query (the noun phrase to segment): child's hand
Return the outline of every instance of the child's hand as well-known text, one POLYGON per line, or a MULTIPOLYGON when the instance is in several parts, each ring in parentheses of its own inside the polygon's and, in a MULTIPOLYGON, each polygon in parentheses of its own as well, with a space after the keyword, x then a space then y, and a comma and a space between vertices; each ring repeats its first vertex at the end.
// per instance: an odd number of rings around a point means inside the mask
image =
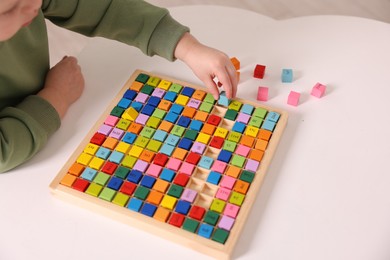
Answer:
POLYGON ((47 73, 46 79, 44 88, 37 94, 52 104, 59 114, 62 119, 63 117, 70 106, 73 103, 81 96, 85 84, 84 79, 79 66, 75 57, 68 57, 66 56, 47 73))
POLYGON ((229 57, 224 53, 218 50, 211 48, 200 43, 190 34, 186 33, 179 42, 175 50, 175 57, 181 60, 187 64, 198 78, 203 81, 217 101, 219 98, 219 92, 217 86, 213 78, 217 78, 226 92, 227 98, 234 98, 236 95, 238 81, 236 71, 229 57))

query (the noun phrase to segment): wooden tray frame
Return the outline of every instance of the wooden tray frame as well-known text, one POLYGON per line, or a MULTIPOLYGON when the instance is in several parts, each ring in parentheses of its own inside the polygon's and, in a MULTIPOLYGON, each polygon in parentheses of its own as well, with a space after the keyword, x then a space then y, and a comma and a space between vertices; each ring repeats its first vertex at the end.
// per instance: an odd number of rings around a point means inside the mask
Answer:
POLYGON ((263 181, 287 122, 288 114, 284 111, 265 106, 261 104, 237 98, 235 100, 258 107, 279 113, 280 117, 267 148, 258 170, 245 198, 244 202, 241 206, 240 211, 235 221, 235 223, 225 244, 221 244, 210 239, 207 239, 182 229, 154 219, 128 209, 78 191, 60 184, 61 180, 89 142, 93 135, 103 123, 105 119, 112 109, 119 101, 125 92, 140 73, 143 73, 170 81, 174 83, 207 91, 202 87, 162 75, 155 74, 141 70, 136 70, 131 76, 94 125, 65 164, 58 174, 53 180, 50 185, 52 193, 65 200, 79 205, 84 208, 88 208, 94 211, 135 227, 157 235, 200 252, 219 259, 230 259, 234 249, 263 181))

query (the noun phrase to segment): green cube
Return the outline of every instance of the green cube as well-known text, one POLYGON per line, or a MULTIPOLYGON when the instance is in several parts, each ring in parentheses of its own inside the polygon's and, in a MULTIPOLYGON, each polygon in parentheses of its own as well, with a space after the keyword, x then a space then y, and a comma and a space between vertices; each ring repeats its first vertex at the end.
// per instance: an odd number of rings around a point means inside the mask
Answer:
POLYGON ((228 140, 233 142, 238 143, 241 137, 241 134, 237 132, 232 131, 232 133, 231 131, 228 137, 228 140))
POLYGON ((162 142, 155 140, 150 140, 146 148, 151 151, 156 152, 158 152, 159 151, 161 146, 162 146, 162 142))
POLYGON ((174 126, 171 131, 171 134, 181 137, 184 133, 185 129, 184 127, 178 125, 174 125, 174 126))
POLYGON ((237 144, 237 143, 227 140, 225 140, 223 147, 223 149, 231 152, 234 152, 236 148, 237 144))
POLYGON ((149 78, 146 83, 147 84, 153 87, 155 87, 160 83, 161 79, 157 77, 153 77, 153 76, 149 78))
POLYGON ((91 183, 88 187, 86 191, 84 192, 86 193, 93 196, 97 197, 102 189, 104 187, 96 183, 91 183))
POLYGON ((223 229, 217 228, 214 233, 212 237, 212 241, 213 240, 222 244, 224 244, 226 241, 229 235, 229 232, 223 229))
POLYGON ((236 111, 240 111, 242 104, 241 102, 234 100, 229 104, 228 108, 236 111))
POLYGON ((156 108, 153 113, 152 116, 158 118, 162 120, 162 118, 163 120, 166 114, 166 111, 162 110, 163 109, 156 108))
POLYGON ((253 116, 255 117, 252 117, 248 123, 248 125, 253 126, 259 128, 260 128, 261 124, 263 120, 263 119, 253 116))
POLYGON ((246 158, 240 155, 234 154, 231 160, 231 164, 238 167, 242 168, 244 165, 246 159, 244 159, 246 158))
POLYGON ((213 104, 205 102, 202 102, 202 103, 199 108, 200 111, 204 111, 205 112, 210 113, 213 107, 213 104))
POLYGON ((141 82, 142 83, 146 83, 149 78, 149 75, 142 73, 140 73, 137 77, 135 81, 141 82))
POLYGON ((193 233, 195 233, 199 225, 199 222, 192 219, 186 218, 182 227, 183 229, 193 233))
POLYGON ((189 139, 193 141, 196 140, 197 134, 198 136, 198 131, 189 129, 189 130, 186 131, 184 135, 184 137, 189 139))
POLYGON ((222 213, 225 207, 226 203, 226 202, 220 199, 216 198, 215 197, 210 207, 210 210, 212 210, 219 213, 222 213))
POLYGON ((102 172, 99 172, 95 177, 93 181, 94 182, 103 186, 105 186, 108 181, 110 177, 111 176, 107 174, 102 172))
POLYGON ((238 114, 238 112, 234 110, 230 109, 227 109, 227 110, 224 117, 226 119, 232 120, 232 121, 236 120, 236 118, 238 114))
POLYGON ((181 91, 182 87, 182 86, 176 83, 173 83, 169 89, 169 91, 176 92, 174 93, 179 93, 181 91))
POLYGON ((209 93, 208 92, 203 100, 203 102, 210 103, 210 104, 214 104, 216 100, 214 98, 212 94, 209 93))
POLYGON ((264 119, 267 113, 267 110, 263 108, 257 107, 259 108, 256 108, 253 114, 253 116, 258 117, 264 119))
POLYGON ((112 203, 113 203, 120 206, 124 207, 127 203, 129 199, 129 196, 125 194, 118 192, 112 201, 112 203))
POLYGON ((149 118, 146 124, 146 125, 152 128, 157 129, 161 121, 161 119, 153 116, 149 117, 149 118))
POLYGON ((99 198, 104 199, 102 200, 110 201, 110 203, 116 193, 116 191, 112 189, 105 187, 104 188, 101 192, 99 196, 99 198))
POLYGON ((125 179, 127 176, 130 170, 130 169, 127 168, 122 166, 119 166, 115 172, 114 176, 115 175, 117 177, 122 178, 120 179, 125 179))
POLYGON ((150 139, 153 135, 155 131, 156 130, 150 127, 145 127, 141 130, 140 135, 142 136, 150 139))
POLYGON ((233 190, 230 196, 229 201, 229 202, 235 205, 240 206, 241 206, 245 198, 245 195, 242 194, 234 191, 233 190))
POLYGON ((180 198, 181 195, 183 191, 183 187, 173 184, 172 184, 167 194, 174 197, 179 198, 180 198))
POLYGON ((154 87, 150 86, 146 84, 141 88, 140 92, 141 92, 147 95, 151 95, 154 90, 154 87))
POLYGON ((136 190, 134 194, 134 197, 139 198, 137 199, 145 200, 148 195, 150 191, 148 188, 141 186, 139 186, 136 190))
POLYGON ((241 180, 245 181, 249 183, 253 183, 252 182, 255 176, 255 173, 245 170, 243 170, 239 178, 241 180))
POLYGON ((215 226, 218 221, 219 217, 219 214, 215 212, 211 211, 209 211, 205 214, 204 221, 204 222, 213 226, 215 226))
POLYGON ((139 147, 145 148, 148 143, 150 139, 142 136, 138 136, 137 139, 136 139, 134 144, 139 147))
POLYGON ((116 116, 117 117, 121 117, 123 113, 126 110, 120 107, 116 106, 117 107, 114 107, 110 113, 110 115, 116 116))

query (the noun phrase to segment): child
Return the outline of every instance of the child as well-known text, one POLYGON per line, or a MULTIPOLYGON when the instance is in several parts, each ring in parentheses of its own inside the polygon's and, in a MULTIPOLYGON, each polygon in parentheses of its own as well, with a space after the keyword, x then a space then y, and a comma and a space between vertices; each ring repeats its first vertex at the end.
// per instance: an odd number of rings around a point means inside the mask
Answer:
POLYGON ((203 81, 215 98, 218 98, 218 88, 213 80, 216 76, 222 84, 229 98, 236 96, 237 79, 235 70, 226 54, 201 44, 189 33, 189 29, 175 21, 165 9, 154 6, 140 0, 0 0, 0 7, 0 172, 5 172, 27 161, 45 145, 49 137, 59 128, 61 120, 71 104, 79 98, 84 88, 84 80, 76 58, 72 57, 65 57, 50 70, 45 18, 60 26, 88 36, 100 36, 120 41, 139 48, 148 56, 159 55, 171 61, 178 59, 187 64, 198 78, 203 81))

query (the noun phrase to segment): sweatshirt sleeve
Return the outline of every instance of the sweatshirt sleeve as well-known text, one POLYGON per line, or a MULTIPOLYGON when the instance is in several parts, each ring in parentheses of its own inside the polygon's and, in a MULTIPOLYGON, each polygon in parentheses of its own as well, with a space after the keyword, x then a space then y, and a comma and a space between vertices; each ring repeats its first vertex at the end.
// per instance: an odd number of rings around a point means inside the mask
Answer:
POLYGON ((172 61, 174 60, 174 51, 178 42, 185 32, 189 31, 188 27, 182 25, 172 18, 167 9, 154 6, 141 0, 47 0, 43 0, 42 9, 45 17, 57 25, 90 37, 99 36, 118 41, 138 48, 144 53, 149 56, 157 55, 172 61))
POLYGON ((33 156, 46 144, 48 139, 60 126, 60 119, 57 112, 55 110, 47 101, 35 95, 30 95, 25 100, 15 107, 8 107, 0 111, 0 146, 1 150, 0 155, 0 172, 5 172, 19 165, 28 160, 33 156))

